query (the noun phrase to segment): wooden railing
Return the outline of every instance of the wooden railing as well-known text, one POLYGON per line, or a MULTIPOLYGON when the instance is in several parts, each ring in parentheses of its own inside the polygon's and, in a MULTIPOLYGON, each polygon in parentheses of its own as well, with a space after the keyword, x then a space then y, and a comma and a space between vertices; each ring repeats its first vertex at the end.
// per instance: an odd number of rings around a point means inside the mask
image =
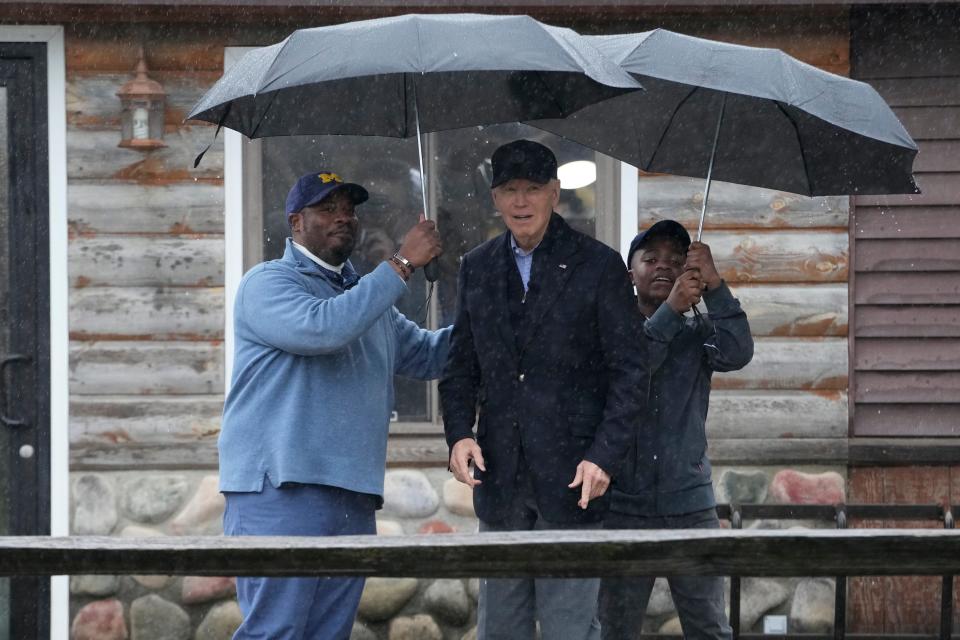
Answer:
POLYGON ((0 537, 0 576, 36 576, 86 574, 255 575, 271 576, 340 575, 444 578, 546 576, 551 577, 717 575, 732 576, 731 618, 739 622, 739 576, 837 576, 837 625, 831 638, 845 637, 845 577, 850 576, 938 575, 944 577, 940 638, 951 638, 952 576, 960 573, 960 532, 952 529, 952 510, 934 506, 841 505, 837 506, 722 505, 717 512, 731 520, 732 529, 708 530, 551 531, 401 536, 287 537, 0 537), (739 530, 742 519, 762 518, 833 519, 841 526, 837 529, 739 530), (845 529, 846 518, 943 520, 945 529, 845 529))

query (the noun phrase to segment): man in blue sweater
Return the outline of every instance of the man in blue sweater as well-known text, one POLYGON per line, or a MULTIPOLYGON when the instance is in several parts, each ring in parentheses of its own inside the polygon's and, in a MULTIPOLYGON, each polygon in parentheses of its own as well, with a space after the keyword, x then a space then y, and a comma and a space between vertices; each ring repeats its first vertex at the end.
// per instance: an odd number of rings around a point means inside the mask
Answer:
MULTIPOLYGON (((355 207, 369 198, 362 186, 345 182, 334 172, 317 172, 302 176, 290 190, 285 207, 291 231, 283 257, 254 267, 241 280, 235 303, 235 363, 219 441, 220 487, 226 498, 224 528, 226 535, 340 535, 376 533, 374 513, 381 504, 389 419, 394 404, 393 375, 429 379, 440 375, 448 353, 449 329, 432 332, 421 329, 397 311, 393 305, 406 293, 409 275, 442 252, 434 222, 422 220, 407 233, 397 253, 361 279, 348 260, 360 230, 355 207)), ((308 639, 337 640, 349 637, 364 582, 362 578, 238 578, 238 600, 245 619, 233 638, 308 639)))
MULTIPOLYGON (((620 473, 613 482, 610 508, 604 519, 604 529, 670 529, 719 527, 707 448, 705 425, 713 372, 738 370, 749 363, 753 354, 753 343, 746 315, 718 273, 708 245, 691 241, 687 231, 676 221, 666 220, 656 223, 632 241, 628 255, 631 277, 637 292, 652 373, 647 410, 620 473), (710 315, 684 316, 703 299, 710 315)), ((733 635, 724 610, 723 578, 719 577, 670 577, 669 584, 685 639, 727 639, 733 635)), ((600 595, 600 614, 603 640, 629 640, 640 637, 641 626, 656 577, 602 579, 600 595)))

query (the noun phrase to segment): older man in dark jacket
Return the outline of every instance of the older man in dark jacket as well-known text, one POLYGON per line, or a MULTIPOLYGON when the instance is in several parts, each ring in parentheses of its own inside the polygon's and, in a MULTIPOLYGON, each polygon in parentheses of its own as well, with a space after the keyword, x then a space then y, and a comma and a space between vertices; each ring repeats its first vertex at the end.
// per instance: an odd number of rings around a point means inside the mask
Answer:
MULTIPOLYGON (((644 322, 643 330, 653 371, 647 411, 636 442, 612 488, 611 507, 603 523, 606 529, 718 528, 705 428, 713 372, 738 370, 749 363, 754 352, 747 317, 717 271, 708 245, 691 241, 687 232, 677 221, 660 221, 632 240, 628 259, 644 322), (684 316, 702 299, 710 314, 684 316)), ((669 584, 685 638, 730 638, 732 633, 724 611, 723 581, 722 577, 670 577, 669 584)), ((603 579, 599 610, 604 640, 626 640, 638 638, 655 577, 603 579)))
MULTIPOLYGON (((636 339, 642 328, 624 263, 616 251, 572 229, 554 210, 559 196, 556 158, 547 147, 522 139, 499 148, 492 156, 494 204, 503 217, 508 231, 465 254, 460 268, 458 311, 452 334, 450 358, 440 388, 446 437, 451 450, 450 467, 458 479, 474 487, 474 503, 483 531, 597 528, 608 503, 606 491, 633 438, 645 404, 648 373, 642 342, 636 339)), ((554 640, 585 640, 599 638, 596 609, 599 580, 531 580, 489 579, 481 582, 478 622, 478 639, 534 640, 537 621, 543 638, 554 640)))

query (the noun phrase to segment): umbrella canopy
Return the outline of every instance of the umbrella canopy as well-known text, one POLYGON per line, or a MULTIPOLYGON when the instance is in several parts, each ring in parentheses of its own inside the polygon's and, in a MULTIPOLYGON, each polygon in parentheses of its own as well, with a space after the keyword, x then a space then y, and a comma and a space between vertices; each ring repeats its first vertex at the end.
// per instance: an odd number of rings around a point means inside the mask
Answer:
POLYGON ((250 51, 211 88, 187 117, 223 125, 251 137, 309 134, 340 134, 409 137, 420 131, 429 132, 479 125, 545 118, 562 118, 594 102, 640 88, 639 83, 572 30, 545 25, 527 16, 493 16, 469 14, 440 14, 391 17, 296 31, 281 43, 250 51))
POLYGON ((919 193, 912 175, 912 164, 918 148, 886 103, 870 85, 819 70, 777 50, 733 45, 660 30, 641 33, 587 38, 602 52, 638 78, 646 89, 590 106, 563 120, 528 122, 650 172, 675 174, 770 188, 811 196, 855 194, 919 193))

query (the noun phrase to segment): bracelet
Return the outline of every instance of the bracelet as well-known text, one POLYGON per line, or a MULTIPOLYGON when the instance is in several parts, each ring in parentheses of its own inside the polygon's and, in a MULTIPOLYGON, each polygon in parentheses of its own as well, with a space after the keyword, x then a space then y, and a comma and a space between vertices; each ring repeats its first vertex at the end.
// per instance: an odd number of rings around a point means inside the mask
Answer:
POLYGON ((409 260, 403 256, 397 251, 392 257, 394 261, 400 264, 408 270, 411 275, 415 270, 415 268, 409 260))
POLYGON ((412 269, 408 268, 396 255, 389 258, 389 261, 395 265, 399 270, 401 275, 405 281, 409 279, 412 274, 412 269))

